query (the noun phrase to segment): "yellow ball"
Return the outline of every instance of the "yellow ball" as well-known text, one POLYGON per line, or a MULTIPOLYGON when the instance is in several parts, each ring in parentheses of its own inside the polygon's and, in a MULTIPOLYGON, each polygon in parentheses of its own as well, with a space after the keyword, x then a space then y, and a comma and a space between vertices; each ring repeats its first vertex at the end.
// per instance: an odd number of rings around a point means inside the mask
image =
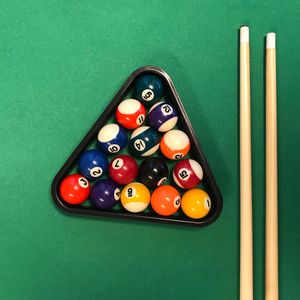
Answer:
POLYGON ((138 182, 134 182, 125 186, 121 194, 121 202, 123 206, 127 211, 135 213, 140 212, 146 209, 150 202, 150 193, 148 189, 144 184, 138 182))
POLYGON ((204 191, 200 189, 191 189, 184 193, 183 197, 182 195, 182 200, 181 207, 184 213, 189 217, 194 219, 198 219, 202 218, 206 216, 210 210, 211 206, 211 201, 207 193, 204 191))

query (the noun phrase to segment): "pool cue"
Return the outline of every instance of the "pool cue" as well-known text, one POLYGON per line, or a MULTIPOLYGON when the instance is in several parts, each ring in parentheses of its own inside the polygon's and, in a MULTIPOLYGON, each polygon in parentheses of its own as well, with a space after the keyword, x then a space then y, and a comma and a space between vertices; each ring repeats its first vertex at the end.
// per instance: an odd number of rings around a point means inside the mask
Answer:
POLYGON ((276 84, 276 42, 275 33, 268 33, 266 39, 266 241, 265 264, 265 300, 278 300, 278 201, 277 170, 277 107, 276 84))
POLYGON ((250 92, 250 64, 249 27, 245 26, 240 28, 240 300, 253 300, 253 268, 252 223, 252 181, 251 158, 251 115, 250 92))

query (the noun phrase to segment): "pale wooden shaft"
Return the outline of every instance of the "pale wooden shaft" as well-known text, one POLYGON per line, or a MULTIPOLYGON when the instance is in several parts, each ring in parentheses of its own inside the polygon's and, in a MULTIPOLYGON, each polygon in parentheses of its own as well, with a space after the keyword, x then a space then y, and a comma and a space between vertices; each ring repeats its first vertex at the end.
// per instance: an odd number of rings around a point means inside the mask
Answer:
POLYGON ((241 43, 240 46, 240 300, 253 300, 253 275, 252 224, 252 182, 251 159, 251 115, 250 92, 250 64, 249 43, 241 43))
POLYGON ((275 48, 267 48, 266 51, 266 232, 265 275, 265 300, 278 300, 278 222, 277 175, 277 129, 276 78, 276 52, 275 48))

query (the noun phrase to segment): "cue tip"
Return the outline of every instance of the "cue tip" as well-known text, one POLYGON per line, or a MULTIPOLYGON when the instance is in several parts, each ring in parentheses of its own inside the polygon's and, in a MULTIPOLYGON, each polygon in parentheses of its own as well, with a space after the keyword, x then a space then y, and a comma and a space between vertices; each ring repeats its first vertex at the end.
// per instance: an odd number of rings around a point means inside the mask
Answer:
POLYGON ((273 32, 269 32, 271 33, 267 33, 266 40, 266 47, 267 49, 272 48, 276 48, 276 34, 273 32))
POLYGON ((240 29, 240 43, 249 43, 249 27, 247 26, 241 26, 240 29))

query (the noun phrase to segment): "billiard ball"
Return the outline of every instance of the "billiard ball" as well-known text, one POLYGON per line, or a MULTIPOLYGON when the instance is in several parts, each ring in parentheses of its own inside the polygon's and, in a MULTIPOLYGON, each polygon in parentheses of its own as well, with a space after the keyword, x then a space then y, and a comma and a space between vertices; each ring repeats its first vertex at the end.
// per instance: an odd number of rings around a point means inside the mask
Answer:
POLYGON ((184 193, 182 197, 182 201, 181 206, 184 213, 186 215, 191 218, 195 219, 199 219, 205 217, 209 212, 211 208, 211 201, 209 196, 206 192, 201 189, 191 189, 184 193))
POLYGON ((138 182, 134 182, 125 186, 121 194, 121 202, 123 206, 127 211, 135 213, 140 212, 146 209, 148 206, 150 202, 150 193, 148 189, 144 184, 138 182))
POLYGON ((130 138, 128 146, 129 150, 133 155, 138 156, 149 156, 153 154, 158 150, 159 146, 159 138, 157 132, 152 128, 148 126, 142 126, 134 130, 130 138))
POLYGON ((108 160, 105 154, 98 150, 94 149, 90 149, 82 153, 79 158, 78 168, 80 173, 84 176, 89 179, 95 179, 99 177, 103 174, 107 172, 108 166, 108 160))
POLYGON ((64 178, 60 185, 60 195, 64 201, 68 203, 69 204, 77 205, 83 203, 88 197, 90 193, 90 185, 87 179, 81 175, 79 174, 73 174, 64 178))
POLYGON ((144 104, 146 105, 150 105, 161 98, 163 93, 163 85, 160 79, 156 76, 151 74, 147 74, 140 77, 137 81, 134 90, 134 96, 144 104))
POLYGON ((150 157, 145 159, 144 159, 139 169, 139 173, 138 177, 139 181, 140 181, 151 189, 155 188, 161 185, 167 180, 168 174, 168 167, 165 161, 157 157, 150 157))
POLYGON ((175 129, 174 129, 165 133, 162 138, 160 144, 160 148, 162 152, 166 157, 170 159, 177 160, 182 158, 189 152, 190 146, 190 142, 189 138, 183 131, 175 129))
POLYGON ((112 180, 121 185, 125 185, 131 182, 137 177, 138 171, 138 165, 134 158, 128 155, 119 155, 112 159, 110 163, 109 168, 109 175, 112 180))
POLYGON ((173 107, 169 104, 164 101, 162 101, 153 105, 150 109, 148 113, 148 122, 151 127, 160 132, 166 132, 174 128, 177 122, 178 118, 177 113, 173 107))
POLYGON ((140 126, 145 121, 146 111, 144 107, 138 100, 132 99, 129 99, 122 101, 119 105, 116 112, 116 119, 119 124, 128 129, 134 129, 140 126))
POLYGON ((197 186, 201 181, 203 177, 203 172, 202 168, 198 162, 192 159, 185 159, 176 163, 173 170, 173 178, 176 184, 180 187, 186 189, 191 189, 197 186))
POLYGON ((112 207, 119 201, 121 192, 118 184, 113 181, 110 179, 103 179, 98 181, 93 185, 93 186, 91 190, 90 200, 91 204, 97 208, 104 209, 108 209, 112 207))
POLYGON ((169 216, 175 213, 176 213, 180 206, 180 195, 178 191, 173 187, 169 185, 163 185, 165 186, 161 186, 154 190, 151 197, 151 205, 154 211, 158 214, 164 216, 169 216))
POLYGON ((98 134, 98 145, 100 149, 109 154, 116 153, 123 149, 127 144, 128 138, 125 129, 117 124, 111 123, 113 124, 108 124, 101 128, 98 134))

